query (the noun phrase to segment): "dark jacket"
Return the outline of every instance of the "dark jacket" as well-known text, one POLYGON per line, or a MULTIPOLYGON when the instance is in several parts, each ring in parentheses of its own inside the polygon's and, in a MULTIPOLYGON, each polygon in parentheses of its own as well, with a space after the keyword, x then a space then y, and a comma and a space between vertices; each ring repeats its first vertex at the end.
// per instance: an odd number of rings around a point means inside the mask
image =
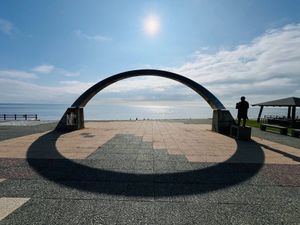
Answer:
POLYGON ((236 109, 238 109, 238 118, 247 118, 248 109, 249 107, 249 103, 246 101, 241 101, 236 104, 236 109))

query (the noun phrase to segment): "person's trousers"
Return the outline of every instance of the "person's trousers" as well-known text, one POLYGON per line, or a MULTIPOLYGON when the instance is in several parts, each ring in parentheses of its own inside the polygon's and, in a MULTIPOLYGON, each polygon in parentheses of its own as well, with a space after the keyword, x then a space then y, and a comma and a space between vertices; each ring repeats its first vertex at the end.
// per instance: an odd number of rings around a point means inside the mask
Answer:
POLYGON ((243 119, 243 127, 245 127, 246 123, 247 117, 238 117, 238 125, 239 127, 241 123, 241 119, 243 119))

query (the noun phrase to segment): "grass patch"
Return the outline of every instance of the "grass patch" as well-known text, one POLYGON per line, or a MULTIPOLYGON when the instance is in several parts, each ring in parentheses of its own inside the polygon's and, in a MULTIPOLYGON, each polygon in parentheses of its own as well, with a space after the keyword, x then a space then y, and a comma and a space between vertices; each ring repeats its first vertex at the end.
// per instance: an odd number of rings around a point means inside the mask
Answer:
MULTIPOLYGON (((260 122, 259 124, 256 120, 252 119, 248 119, 246 122, 246 126, 258 128, 260 128, 260 122)), ((238 123, 237 119, 236 122, 237 123, 238 123)), ((242 120, 241 123, 242 125, 242 120)))
POLYGON ((251 127, 260 128, 260 123, 259 123, 255 120, 247 120, 246 123, 247 126, 251 127))

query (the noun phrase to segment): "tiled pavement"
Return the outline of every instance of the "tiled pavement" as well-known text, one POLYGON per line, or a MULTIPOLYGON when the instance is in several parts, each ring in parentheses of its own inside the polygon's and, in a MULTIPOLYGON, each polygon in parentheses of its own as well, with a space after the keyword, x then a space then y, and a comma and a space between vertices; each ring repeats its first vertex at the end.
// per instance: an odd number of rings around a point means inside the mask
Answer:
POLYGON ((48 133, 27 136, 0 142, 0 179, 7 179, 0 182, 0 197, 7 199, 30 199, 2 220, 0 224, 300 224, 300 178, 299 149, 258 138, 253 142, 242 142, 211 132, 208 126, 202 125, 149 121, 133 122, 89 123, 87 129, 66 134, 48 133))

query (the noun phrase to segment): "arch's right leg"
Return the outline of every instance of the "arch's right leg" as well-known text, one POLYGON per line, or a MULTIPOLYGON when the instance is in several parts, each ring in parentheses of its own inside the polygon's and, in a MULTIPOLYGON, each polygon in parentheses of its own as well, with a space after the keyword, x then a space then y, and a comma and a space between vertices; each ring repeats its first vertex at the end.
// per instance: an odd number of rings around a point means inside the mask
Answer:
POLYGON ((235 122, 229 110, 217 109, 218 110, 213 110, 213 117, 212 126, 212 130, 217 132, 220 133, 228 135, 230 134, 230 131, 231 125, 235 125, 235 122))

